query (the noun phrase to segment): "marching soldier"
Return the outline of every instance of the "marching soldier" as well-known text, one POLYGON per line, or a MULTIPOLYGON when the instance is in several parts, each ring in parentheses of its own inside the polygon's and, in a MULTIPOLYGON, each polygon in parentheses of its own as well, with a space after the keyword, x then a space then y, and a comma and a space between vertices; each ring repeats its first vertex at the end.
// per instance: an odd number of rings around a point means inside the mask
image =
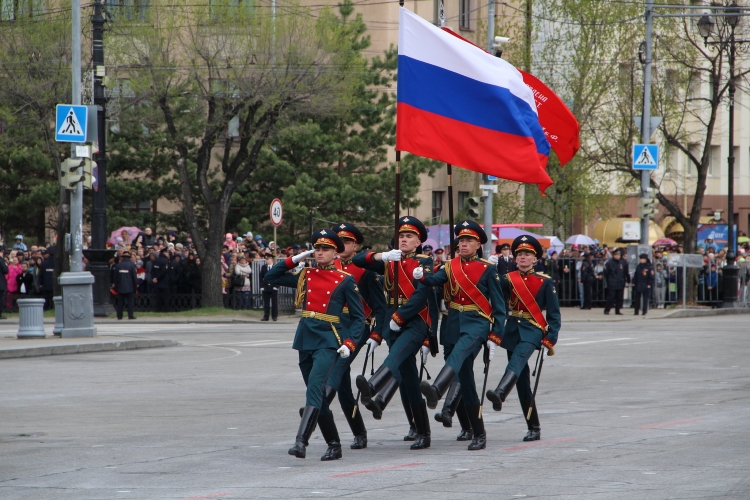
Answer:
MULTIPOLYGON (((336 393, 345 416, 354 436, 354 440, 350 447, 354 449, 362 449, 367 447, 367 431, 352 391, 350 369, 351 363, 365 344, 370 348, 366 352, 372 352, 382 340, 381 331, 387 309, 382 287, 375 273, 356 266, 352 263, 352 258, 356 254, 358 246, 364 239, 358 228, 351 223, 343 223, 332 227, 344 244, 344 250, 334 262, 337 268, 351 275, 354 279, 359 289, 365 316, 368 324, 355 351, 349 357, 338 359, 328 379, 326 390, 326 397, 329 405, 336 393)), ((345 305, 341 318, 344 331, 350 331, 353 321, 349 314, 349 308, 345 305)))
POLYGON ((348 358, 355 350, 365 329, 365 313, 354 277, 336 268, 335 262, 336 253, 345 251, 344 242, 331 230, 321 229, 314 233, 311 240, 314 250, 307 251, 279 262, 265 276, 266 281, 276 286, 297 287, 297 307, 303 309, 302 316, 296 332, 293 347, 299 354, 299 366, 307 386, 306 401, 295 443, 288 453, 299 458, 305 458, 310 437, 317 423, 329 448, 320 460, 334 460, 342 457, 341 444, 332 413, 324 396, 327 379, 337 360, 337 354, 342 358, 348 358), (301 268, 298 275, 287 273, 309 255, 314 253, 318 268, 301 268), (342 317, 344 306, 348 306, 349 338, 343 337, 342 317))
POLYGON ((482 346, 486 344, 492 360, 495 347, 501 343, 505 316, 505 304, 496 267, 488 260, 480 259, 478 252, 487 239, 486 234, 476 222, 465 220, 456 224, 455 231, 458 241, 458 257, 448 261, 443 269, 433 276, 425 276, 422 268, 413 270, 413 277, 421 282, 422 286, 446 285, 449 298, 449 311, 443 341, 447 357, 446 362, 432 384, 422 380, 420 387, 429 408, 436 408, 438 402, 447 391, 447 401, 455 399, 459 391, 467 412, 473 432, 473 438, 468 450, 478 450, 486 448, 486 435, 474 379, 473 363, 482 346))
POLYGON ((398 248, 388 252, 360 254, 354 257, 354 264, 384 275, 386 290, 390 292, 392 305, 397 298, 397 310, 390 317, 389 328, 383 330, 390 351, 383 363, 369 380, 359 374, 356 384, 361 393, 362 401, 376 419, 380 419, 383 411, 399 387, 409 404, 417 435, 410 449, 430 448, 431 438, 427 409, 419 388, 419 376, 414 355, 421 351, 423 365, 430 350, 428 337, 433 322, 430 309, 435 312, 434 294, 426 287, 418 287, 412 276, 412 270, 422 266, 428 274, 432 268, 432 258, 416 253, 420 243, 427 239, 427 231, 421 221, 409 215, 400 219, 398 229, 398 248), (394 273, 398 273, 398 290, 394 290, 394 273))
POLYGON ((540 425, 535 400, 535 395, 531 389, 528 361, 534 351, 546 347, 550 356, 554 354, 554 348, 561 325, 561 318, 557 295, 550 276, 532 270, 535 262, 543 254, 543 249, 537 240, 529 235, 523 235, 516 238, 512 245, 512 250, 518 269, 507 274, 500 281, 503 295, 508 298, 508 316, 503 333, 501 347, 506 349, 509 362, 502 378, 496 389, 487 392, 486 396, 493 404, 493 410, 501 412, 502 404, 515 384, 527 424, 528 431, 523 441, 540 440, 540 425), (541 312, 546 309, 546 316, 541 312))

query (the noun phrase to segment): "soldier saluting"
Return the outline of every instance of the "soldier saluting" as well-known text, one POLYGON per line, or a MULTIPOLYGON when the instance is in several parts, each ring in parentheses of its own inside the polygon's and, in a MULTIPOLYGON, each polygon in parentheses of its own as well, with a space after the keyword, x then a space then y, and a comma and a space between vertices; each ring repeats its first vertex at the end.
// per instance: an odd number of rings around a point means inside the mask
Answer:
POLYGON ((406 216, 399 219, 397 248, 388 252, 360 254, 354 257, 354 264, 384 276, 384 287, 391 294, 390 302, 398 304, 396 312, 391 315, 388 328, 382 332, 389 347, 389 354, 370 380, 360 375, 356 378, 356 384, 361 393, 362 401, 376 419, 380 419, 383 411, 399 386, 410 406, 417 435, 410 449, 429 449, 431 440, 427 408, 420 392, 415 356, 421 350, 423 364, 430 350, 427 344, 432 321, 430 308, 436 313, 435 295, 428 287, 418 287, 412 276, 413 269, 423 267, 429 274, 433 263, 432 258, 416 253, 420 243, 427 239, 427 232, 422 222, 414 217, 406 216), (398 272, 398 290, 394 290, 394 274, 398 272))
MULTIPOLYGON (((355 351, 349 357, 338 359, 328 379, 326 390, 326 397, 329 404, 337 393, 340 404, 355 439, 350 447, 354 449, 362 449, 367 447, 367 431, 352 391, 350 369, 351 363, 366 343, 372 351, 382 340, 381 333, 387 308, 382 288, 375 273, 361 268, 353 264, 352 260, 359 246, 364 240, 360 231, 354 224, 342 223, 331 228, 343 242, 344 249, 334 263, 337 268, 351 275, 357 283, 367 324, 355 351)), ((341 318, 344 330, 348 331, 352 327, 353 319, 350 315, 348 306, 345 306, 341 318)))
POLYGON ((466 408, 473 432, 473 438, 467 449, 478 450, 486 448, 486 435, 474 379, 473 362, 484 343, 488 346, 491 360, 496 346, 501 342, 506 312, 504 299, 497 270, 491 261, 479 258, 478 252, 487 239, 486 234, 476 222, 465 220, 457 224, 454 231, 458 241, 458 257, 452 259, 434 276, 424 276, 422 267, 413 270, 413 277, 421 282, 422 286, 447 285, 450 299, 448 316, 442 320, 448 322, 442 340, 445 347, 446 363, 432 384, 423 380, 420 387, 429 408, 436 408, 438 402, 450 387, 449 399, 455 399, 458 389, 466 408), (458 384, 453 383, 458 377, 458 384))
POLYGON ((496 389, 487 392, 486 396, 492 402, 494 411, 501 411, 503 403, 515 384, 524 415, 527 421, 528 432, 523 441, 540 440, 540 425, 534 395, 531 389, 528 361, 534 351, 546 347, 552 356, 561 325, 561 316, 556 292, 550 276, 534 271, 533 266, 544 251, 537 240, 529 235, 521 235, 515 239, 511 247, 518 269, 507 274, 500 281, 503 295, 508 298, 508 316, 503 333, 501 347, 506 349, 509 361, 504 374, 496 389), (546 309, 546 316, 541 312, 546 309))
POLYGON ((299 352, 299 366, 307 386, 306 401, 295 443, 288 453, 299 458, 305 458, 309 439, 317 423, 329 448, 320 460, 334 460, 342 457, 341 445, 332 413, 324 396, 327 378, 339 356, 343 358, 350 356, 360 342, 365 326, 365 315, 355 279, 335 266, 336 252, 344 252, 344 243, 332 230, 321 229, 314 233, 311 240, 314 249, 286 259, 275 265, 265 276, 266 281, 277 286, 297 287, 297 306, 303 309, 292 347, 299 352), (287 272, 314 252, 317 268, 302 268, 297 276, 287 272), (343 337, 342 318, 344 306, 348 306, 349 321, 348 338, 343 337))

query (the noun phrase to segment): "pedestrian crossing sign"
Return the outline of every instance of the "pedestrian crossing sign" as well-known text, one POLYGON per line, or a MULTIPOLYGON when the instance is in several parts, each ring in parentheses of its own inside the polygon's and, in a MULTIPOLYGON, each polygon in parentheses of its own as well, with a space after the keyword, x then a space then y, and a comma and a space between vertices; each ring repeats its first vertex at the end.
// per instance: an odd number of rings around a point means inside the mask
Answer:
POLYGON ((655 144, 635 144, 633 147, 633 163, 632 168, 635 170, 656 170, 658 166, 659 152, 659 146, 655 144))
POLYGON ((76 105, 58 104, 56 107, 56 129, 55 140, 58 142, 85 143, 87 137, 88 113, 87 106, 81 105, 76 105))

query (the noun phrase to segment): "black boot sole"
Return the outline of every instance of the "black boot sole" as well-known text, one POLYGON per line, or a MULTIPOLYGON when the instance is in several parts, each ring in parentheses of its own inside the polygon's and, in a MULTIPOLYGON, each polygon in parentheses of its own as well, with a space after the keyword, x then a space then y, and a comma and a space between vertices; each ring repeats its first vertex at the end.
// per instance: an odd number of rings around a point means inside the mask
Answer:
POLYGON ((360 396, 361 402, 367 406, 372 400, 372 389, 369 383, 366 378, 359 374, 356 378, 355 383, 357 387, 360 392, 360 396))
POLYGON ((300 448, 295 445, 295 446, 291 448, 288 450, 288 454, 302 459, 306 458, 306 450, 304 447, 300 448))
POLYGON ((452 417, 448 415, 447 417, 444 413, 441 412, 434 415, 434 419, 439 422, 442 423, 443 426, 447 428, 451 428, 452 426, 452 417))
POLYGON ((420 390, 426 400, 427 407, 431 409, 435 409, 439 400, 439 396, 432 386, 428 381, 422 381, 420 384, 420 390))
POLYGON ((370 402, 365 404, 365 406, 368 410, 372 412, 373 418, 377 420, 381 420, 384 408, 380 406, 379 402, 376 398, 376 400, 370 400, 370 402))
POLYGON ((342 458, 342 450, 340 445, 338 446, 329 446, 329 447, 325 454, 321 457, 321 461, 328 461, 337 460, 342 458))
POLYGON ((503 401, 497 393, 493 391, 487 391, 486 394, 487 399, 493 403, 493 411, 501 411, 503 401))

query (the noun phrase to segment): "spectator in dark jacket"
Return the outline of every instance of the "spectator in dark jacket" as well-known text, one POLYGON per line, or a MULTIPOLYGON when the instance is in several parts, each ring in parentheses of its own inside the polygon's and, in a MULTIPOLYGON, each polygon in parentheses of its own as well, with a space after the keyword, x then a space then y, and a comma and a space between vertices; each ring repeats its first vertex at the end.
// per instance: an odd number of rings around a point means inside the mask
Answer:
POLYGON ((638 315, 641 305, 644 317, 647 314, 650 295, 653 289, 655 281, 655 274, 653 266, 649 260, 647 254, 644 253, 639 255, 639 263, 636 268, 633 278, 633 288, 634 294, 633 299, 634 315, 638 315))
POLYGON ((584 259, 582 262, 580 271, 581 273, 581 279, 583 287, 583 305, 580 309, 591 310, 592 306, 593 287, 596 280, 596 274, 595 272, 591 254, 584 254, 584 259))
POLYGON ((21 263, 22 272, 16 276, 16 281, 18 286, 19 294, 24 298, 28 298, 34 295, 34 278, 33 270, 30 270, 27 262, 21 263))
POLYGON ((45 300, 44 309, 47 310, 51 309, 53 305, 54 279, 54 261, 55 247, 48 247, 43 252, 44 261, 43 262, 40 271, 40 289, 45 300))
POLYGON ((278 313, 278 289, 271 284, 265 281, 265 276, 274 265, 272 257, 268 256, 265 260, 265 264, 261 268, 260 273, 260 277, 264 307, 264 315, 261 321, 269 321, 269 313, 274 321, 277 321, 278 313))
POLYGON ((169 260, 169 254, 166 249, 162 249, 159 256, 155 261, 152 267, 152 281, 154 289, 157 295, 156 300, 156 310, 159 312, 165 312, 169 309, 170 293, 169 260))
POLYGON ((614 249, 612 253, 612 259, 606 263, 603 275, 607 282, 608 295, 604 313, 607 316, 614 305, 616 315, 622 315, 621 310, 623 306, 623 297, 626 284, 630 282, 629 267, 627 261, 621 258, 621 253, 620 249, 614 249))
POLYGON ((134 295, 137 289, 137 270, 135 265, 131 260, 131 255, 129 251, 124 251, 120 260, 114 267, 114 279, 113 286, 118 295, 117 306, 117 319, 122 321, 124 304, 127 304, 128 312, 128 320, 136 319, 134 315, 133 306, 134 295))
POLYGON ((7 290, 7 284, 6 277, 9 272, 9 269, 4 259, 5 249, 0 247, 0 319, 7 319, 1 315, 5 307, 6 298, 7 290))

